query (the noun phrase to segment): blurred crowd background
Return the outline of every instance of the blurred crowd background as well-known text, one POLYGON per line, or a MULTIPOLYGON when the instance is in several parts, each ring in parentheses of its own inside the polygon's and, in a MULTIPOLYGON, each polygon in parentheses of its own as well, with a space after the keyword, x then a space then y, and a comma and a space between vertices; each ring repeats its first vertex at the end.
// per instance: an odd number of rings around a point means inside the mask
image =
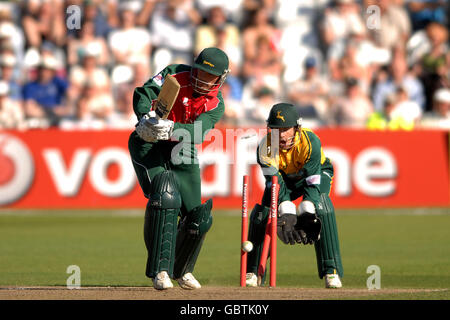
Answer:
POLYGON ((247 126, 264 125, 271 105, 287 100, 297 106, 306 127, 343 127, 376 130, 410 130, 422 128, 450 129, 450 71, 448 1, 443 0, 135 0, 24 0, 20 1, 0 1, 0 128, 25 130, 58 127, 62 129, 132 129, 137 121, 132 108, 133 90, 171 63, 183 63, 191 65, 196 55, 205 47, 216 46, 224 50, 230 58, 231 72, 222 89, 227 111, 220 124, 232 126, 247 126))

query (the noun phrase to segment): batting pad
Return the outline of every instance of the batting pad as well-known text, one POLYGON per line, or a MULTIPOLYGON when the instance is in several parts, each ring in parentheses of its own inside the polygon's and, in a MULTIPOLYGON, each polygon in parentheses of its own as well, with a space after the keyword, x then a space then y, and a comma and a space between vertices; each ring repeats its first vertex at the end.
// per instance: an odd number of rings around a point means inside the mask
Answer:
POLYGON ((248 253, 247 268, 247 272, 253 273, 257 274, 259 264, 262 253, 265 232, 269 214, 269 207, 263 206, 259 204, 256 204, 251 213, 250 218, 249 231, 248 236, 248 240, 253 243, 253 250, 248 253))
POLYGON ((175 279, 181 278, 185 274, 189 272, 192 274, 202 246, 207 233, 212 225, 213 219, 211 214, 212 206, 212 199, 210 199, 203 204, 195 208, 182 219, 179 224, 176 245, 176 251, 174 275, 175 279))
POLYGON ((333 205, 329 197, 326 193, 321 193, 316 215, 322 220, 322 227, 320 240, 315 242, 315 247, 317 262, 318 273, 321 280, 325 274, 330 274, 337 273, 342 279, 343 275, 343 269, 340 252, 337 227, 334 209, 333 205))
POLYGON ((144 228, 144 239, 148 253, 146 272, 147 277, 154 278, 160 271, 167 271, 170 277, 173 277, 173 272, 175 256, 176 233, 178 216, 180 211, 181 203, 181 198, 174 175, 169 170, 155 176, 152 182, 150 195, 146 210, 144 228))

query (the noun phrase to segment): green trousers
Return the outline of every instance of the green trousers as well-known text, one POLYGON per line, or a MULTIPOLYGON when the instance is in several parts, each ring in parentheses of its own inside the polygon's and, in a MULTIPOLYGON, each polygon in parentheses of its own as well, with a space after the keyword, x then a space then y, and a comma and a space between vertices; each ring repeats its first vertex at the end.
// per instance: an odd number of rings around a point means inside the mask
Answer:
POLYGON ((167 170, 171 170, 175 175, 180 188, 179 190, 182 200, 181 214, 184 215, 201 204, 201 181, 199 163, 190 163, 174 164, 172 152, 177 143, 168 141, 160 141, 153 143, 148 143, 139 138, 134 131, 130 136, 128 145, 133 164, 139 183, 144 194, 148 199, 151 181, 155 175, 167 170))
MULTIPOLYGON (((306 193, 305 189, 306 183, 305 178, 299 179, 292 179, 287 176, 281 171, 279 171, 279 178, 278 180, 280 188, 278 201, 280 203, 284 201, 293 201, 303 196, 304 197, 306 193)), ((325 163, 322 166, 321 178, 321 182, 319 186, 320 193, 330 194, 332 179, 334 175, 334 169, 330 161, 327 159, 325 163)), ((265 187, 261 205, 269 207, 270 205, 270 188, 265 187)), ((317 203, 321 200, 318 197, 310 200, 317 203)))

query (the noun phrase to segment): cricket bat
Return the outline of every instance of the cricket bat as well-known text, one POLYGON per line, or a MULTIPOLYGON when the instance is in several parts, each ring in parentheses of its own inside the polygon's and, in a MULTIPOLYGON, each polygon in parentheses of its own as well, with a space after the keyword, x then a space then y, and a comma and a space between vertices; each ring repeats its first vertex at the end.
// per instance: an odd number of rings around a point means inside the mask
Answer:
POLYGON ((168 116, 173 106, 178 95, 180 89, 180 85, 176 79, 176 78, 169 74, 165 78, 162 86, 155 103, 154 110, 157 116, 161 119, 166 119, 168 116))

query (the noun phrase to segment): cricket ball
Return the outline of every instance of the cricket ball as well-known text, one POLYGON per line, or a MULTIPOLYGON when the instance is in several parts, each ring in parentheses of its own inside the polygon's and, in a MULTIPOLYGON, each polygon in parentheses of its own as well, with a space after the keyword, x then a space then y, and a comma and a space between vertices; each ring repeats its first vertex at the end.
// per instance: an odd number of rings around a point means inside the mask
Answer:
POLYGON ((245 252, 251 252, 253 250, 253 246, 252 242, 248 241, 244 241, 242 244, 242 250, 245 252))

